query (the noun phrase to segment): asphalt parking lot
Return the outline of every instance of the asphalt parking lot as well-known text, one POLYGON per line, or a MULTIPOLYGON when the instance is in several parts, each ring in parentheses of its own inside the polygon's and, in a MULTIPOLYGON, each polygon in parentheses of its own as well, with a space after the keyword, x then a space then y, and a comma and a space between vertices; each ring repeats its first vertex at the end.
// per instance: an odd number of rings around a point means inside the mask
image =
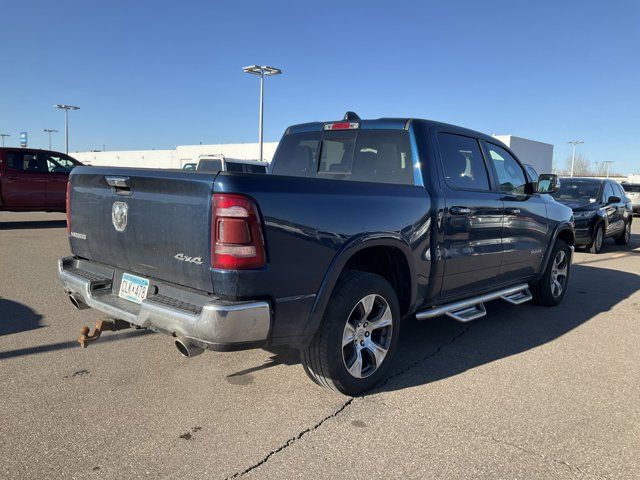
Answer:
POLYGON ((353 400, 322 389, 309 382, 293 352, 254 351, 204 354, 190 360, 180 357, 169 337, 137 331, 109 333, 85 350, 75 343, 80 327, 101 318, 93 310, 74 311, 57 282, 56 259, 69 253, 63 215, 2 213, 0 218, 0 476, 4 478, 338 478, 640 478, 640 217, 635 220, 631 246, 621 247, 607 239, 602 255, 576 253, 569 292, 560 307, 511 306, 499 301, 488 305, 489 316, 466 326, 445 318, 405 323, 391 378, 374 392, 353 400))

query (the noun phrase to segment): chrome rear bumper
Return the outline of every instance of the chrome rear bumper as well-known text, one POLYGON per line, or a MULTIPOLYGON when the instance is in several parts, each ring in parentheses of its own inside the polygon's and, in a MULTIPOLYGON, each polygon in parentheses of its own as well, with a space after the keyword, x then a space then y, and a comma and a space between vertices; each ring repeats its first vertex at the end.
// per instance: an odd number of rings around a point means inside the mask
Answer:
POLYGON ((165 290, 147 297, 140 305, 118 297, 113 288, 114 272, 109 279, 108 272, 96 273, 95 269, 88 269, 86 260, 81 266, 73 257, 59 259, 59 277, 67 294, 73 295, 75 299, 113 318, 120 319, 143 328, 147 328, 176 336, 181 336, 213 349, 227 349, 247 345, 260 344, 268 339, 271 323, 271 311, 269 303, 265 301, 241 302, 230 302, 203 294, 189 293, 187 301, 175 294, 176 288, 165 290), (175 292, 171 297, 167 292, 175 292))

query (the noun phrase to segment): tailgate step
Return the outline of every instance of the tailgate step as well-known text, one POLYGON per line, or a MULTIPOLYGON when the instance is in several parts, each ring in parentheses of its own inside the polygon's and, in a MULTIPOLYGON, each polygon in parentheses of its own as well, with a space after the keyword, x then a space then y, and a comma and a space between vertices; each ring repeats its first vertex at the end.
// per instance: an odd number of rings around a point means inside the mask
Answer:
POLYGON ((100 288, 105 288, 111 285, 113 279, 95 273, 73 267, 68 267, 64 269, 70 273, 74 275, 85 279, 90 282, 90 289, 93 290, 100 288))

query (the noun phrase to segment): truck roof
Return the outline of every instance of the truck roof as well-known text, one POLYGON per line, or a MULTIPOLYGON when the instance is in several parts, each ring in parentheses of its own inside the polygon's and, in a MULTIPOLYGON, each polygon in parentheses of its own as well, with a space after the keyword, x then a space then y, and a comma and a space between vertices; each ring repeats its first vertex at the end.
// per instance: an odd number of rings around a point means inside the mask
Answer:
POLYGON ((347 120, 343 119, 330 121, 320 122, 319 121, 299 124, 290 126, 285 132, 286 134, 312 132, 317 131, 322 131, 326 124, 343 122, 348 121, 359 123, 359 129, 364 130, 378 130, 383 129, 396 130, 403 129, 408 130, 412 123, 420 123, 425 126, 429 127, 444 128, 464 133, 502 144, 504 143, 489 135, 473 130, 455 125, 426 119, 414 118, 381 118, 377 119, 357 119, 347 120))

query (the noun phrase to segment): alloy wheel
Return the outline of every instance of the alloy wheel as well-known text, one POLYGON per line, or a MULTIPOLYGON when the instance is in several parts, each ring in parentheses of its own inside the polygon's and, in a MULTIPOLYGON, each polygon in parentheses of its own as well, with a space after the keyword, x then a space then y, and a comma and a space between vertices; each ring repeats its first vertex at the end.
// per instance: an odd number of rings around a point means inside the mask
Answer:
POLYGON ((381 366, 387 355, 390 346, 393 327, 393 317, 391 309, 387 301, 379 294, 370 294, 361 299, 351 311, 344 327, 342 341, 342 355, 344 365, 351 376, 357 378, 365 378, 371 375, 381 366))
POLYGON ((568 267, 569 262, 567 254, 563 250, 559 250, 553 260, 551 275, 551 292, 554 297, 557 298, 561 295, 565 287, 567 281, 568 267))

